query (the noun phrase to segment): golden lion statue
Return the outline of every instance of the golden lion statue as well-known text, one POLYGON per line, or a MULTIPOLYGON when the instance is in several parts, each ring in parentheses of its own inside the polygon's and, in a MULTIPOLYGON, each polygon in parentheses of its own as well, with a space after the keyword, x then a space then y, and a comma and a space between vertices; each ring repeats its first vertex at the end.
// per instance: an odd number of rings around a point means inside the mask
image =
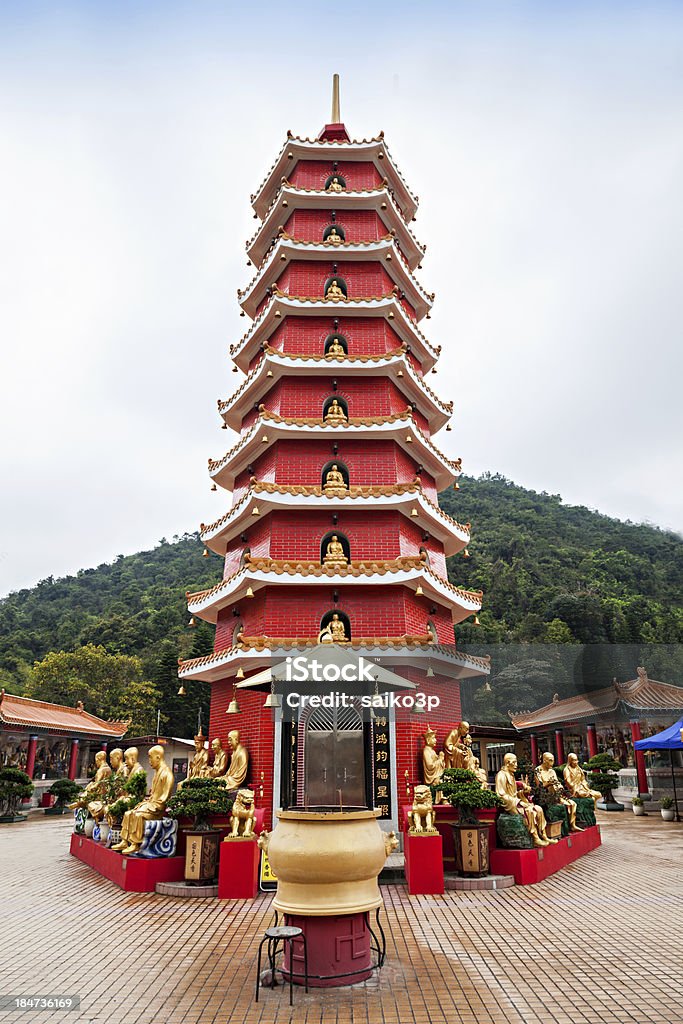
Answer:
POLYGON ((255 809, 254 804, 254 792, 249 789, 239 789, 234 801, 231 812, 231 831, 227 838, 250 838, 254 836, 255 809))
POLYGON ((410 826, 409 834, 433 834, 438 832, 434 825, 434 811, 431 790, 428 785, 415 785, 414 790, 414 802, 409 815, 410 826))

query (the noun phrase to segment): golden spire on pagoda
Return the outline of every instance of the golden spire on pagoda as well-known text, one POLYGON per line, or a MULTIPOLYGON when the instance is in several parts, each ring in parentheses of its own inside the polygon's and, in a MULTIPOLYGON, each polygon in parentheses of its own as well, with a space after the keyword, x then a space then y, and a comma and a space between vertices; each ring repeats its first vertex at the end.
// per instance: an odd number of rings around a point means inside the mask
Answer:
POLYGON ((332 99, 331 124, 341 124, 340 105, 339 74, 335 73, 333 76, 332 99))

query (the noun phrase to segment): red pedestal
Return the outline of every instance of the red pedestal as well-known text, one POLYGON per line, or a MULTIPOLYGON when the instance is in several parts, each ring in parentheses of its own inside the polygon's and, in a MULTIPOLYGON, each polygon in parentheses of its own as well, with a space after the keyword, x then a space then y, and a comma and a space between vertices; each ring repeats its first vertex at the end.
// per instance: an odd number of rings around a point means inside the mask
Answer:
MULTIPOLYGON (((307 944, 309 985, 313 987, 336 987, 358 983, 371 976, 371 936, 366 913, 359 914, 316 917, 285 915, 285 924, 302 928, 307 944)), ((291 965, 289 949, 285 952, 283 968, 288 981, 291 968, 295 984, 303 984, 304 978, 303 944, 295 941, 292 945, 291 965)))
POLYGON ((237 839, 221 842, 220 846, 218 884, 218 899, 252 899, 256 897, 258 890, 259 857, 260 853, 256 839, 237 839))
MULTIPOLYGON (((442 839, 443 868, 445 872, 455 872, 456 868, 452 825, 459 823, 459 812, 449 804, 440 804, 435 806, 435 825, 442 839)), ((495 819, 497 813, 495 809, 484 809, 476 812, 478 820, 489 823, 489 841, 490 849, 496 845, 496 830, 495 819)), ((403 832, 407 833, 409 825, 408 817, 412 804, 402 805, 401 826, 403 832)))
POLYGON ((405 857, 405 872, 409 894, 414 895, 442 894, 444 890, 444 876, 442 838, 441 834, 423 835, 411 835, 406 832, 404 849, 405 857))
POLYGON ((555 845, 527 850, 490 849, 490 869, 492 874, 513 875, 516 884, 523 885, 536 883, 555 873, 587 853, 598 848, 601 844, 599 826, 593 826, 580 833, 573 833, 555 845))
POLYGON ((70 853, 104 877, 113 882, 126 891, 133 892, 154 892, 157 882, 169 882, 182 881, 184 877, 184 858, 178 856, 162 858, 145 858, 133 856, 123 856, 118 852, 108 849, 88 838, 74 833, 71 837, 70 853))

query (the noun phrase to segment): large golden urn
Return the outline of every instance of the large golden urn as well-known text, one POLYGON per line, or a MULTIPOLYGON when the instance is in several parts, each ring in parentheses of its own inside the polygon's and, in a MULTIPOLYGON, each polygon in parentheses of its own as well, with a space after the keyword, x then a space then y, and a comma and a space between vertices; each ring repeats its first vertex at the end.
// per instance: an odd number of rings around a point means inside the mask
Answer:
POLYGON ((377 821, 378 812, 365 809, 336 811, 282 810, 277 812, 278 826, 260 841, 266 846, 270 864, 279 882, 273 906, 278 910, 290 915, 323 916, 361 913, 380 907, 382 900, 378 885, 378 876, 388 855, 397 844, 395 837, 382 832, 377 821))

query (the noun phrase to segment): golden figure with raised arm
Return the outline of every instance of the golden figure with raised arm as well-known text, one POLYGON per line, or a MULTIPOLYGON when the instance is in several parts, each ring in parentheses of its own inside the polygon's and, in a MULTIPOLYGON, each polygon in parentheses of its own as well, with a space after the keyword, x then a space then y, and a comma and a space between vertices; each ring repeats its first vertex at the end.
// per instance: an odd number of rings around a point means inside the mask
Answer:
POLYGON ((562 805, 566 807, 569 819, 570 831, 575 832, 584 831, 576 825, 576 814, 577 806, 574 800, 567 797, 554 768, 554 755, 550 752, 545 752, 542 757, 542 763, 536 767, 535 773, 539 783, 543 788, 557 795, 562 805))
POLYGON ((503 768, 496 775, 496 793, 503 800, 505 812, 522 816, 526 827, 532 839, 535 846, 542 847, 558 842, 554 839, 548 839, 546 835, 546 822, 544 813, 541 807, 533 804, 528 798, 531 788, 526 782, 518 789, 515 773, 517 769, 517 759, 514 754, 509 753, 504 756, 503 768))

